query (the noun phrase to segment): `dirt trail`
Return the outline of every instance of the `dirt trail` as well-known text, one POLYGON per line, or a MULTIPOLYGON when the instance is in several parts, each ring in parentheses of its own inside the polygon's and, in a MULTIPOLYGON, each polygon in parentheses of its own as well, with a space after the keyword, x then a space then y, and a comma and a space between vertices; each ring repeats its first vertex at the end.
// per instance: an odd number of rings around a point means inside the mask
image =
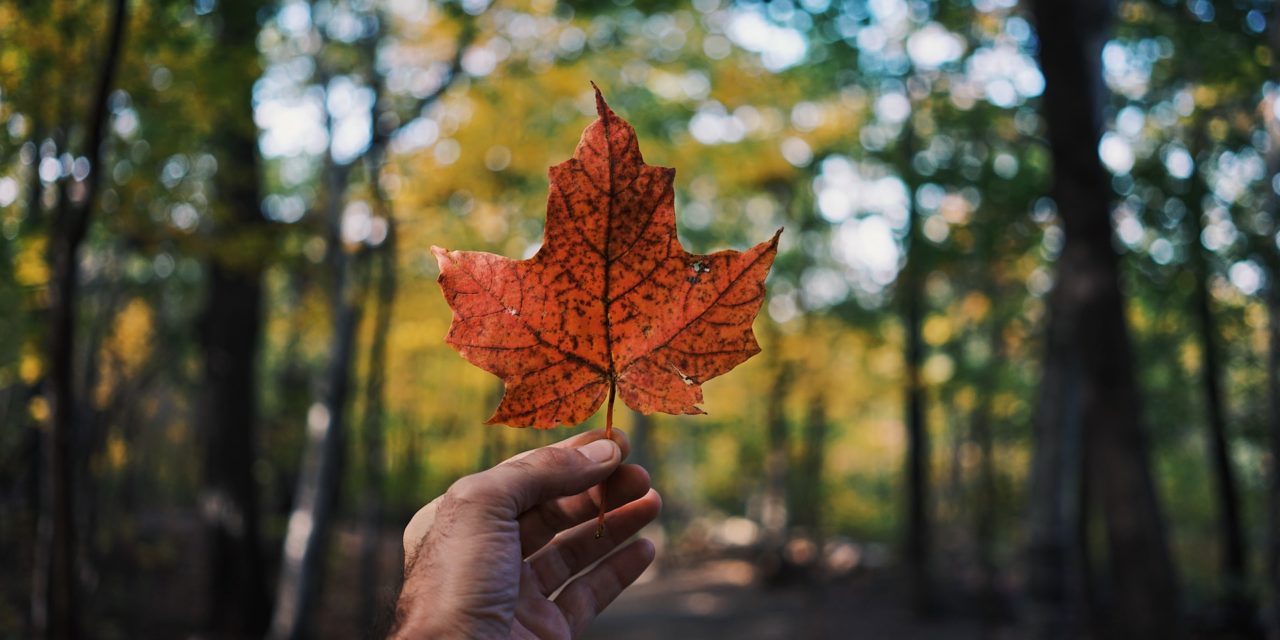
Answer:
POLYGON ((734 561, 718 561, 667 571, 627 590, 592 626, 585 637, 590 640, 686 640, 729 638, 746 640, 803 639, 972 639, 1012 636, 1007 633, 986 635, 976 619, 950 616, 935 621, 919 621, 902 603, 906 601, 891 576, 883 574, 860 574, 828 584, 765 588, 755 584, 749 563, 734 561))

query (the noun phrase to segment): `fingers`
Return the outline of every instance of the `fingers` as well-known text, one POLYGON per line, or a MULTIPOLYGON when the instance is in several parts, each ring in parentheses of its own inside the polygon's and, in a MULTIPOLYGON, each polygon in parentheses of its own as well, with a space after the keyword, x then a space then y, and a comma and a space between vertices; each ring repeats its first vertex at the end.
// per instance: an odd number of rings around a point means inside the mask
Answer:
POLYGON ((529 559, 528 564, 531 569, 540 592, 545 596, 549 596, 569 579, 619 546, 658 516, 662 502, 658 493, 650 488, 644 496, 608 513, 603 537, 595 537, 596 526, 594 522, 586 523, 562 534, 552 543, 529 559))
MULTIPOLYGON (((604 429, 596 429, 575 435, 560 441, 547 445, 547 447, 566 448, 571 449, 583 446, 595 440, 604 439, 604 429)), ((619 428, 614 428, 612 439, 621 448, 623 460, 629 455, 630 451, 629 437, 619 428)), ((523 459, 539 449, 531 449, 519 453, 505 460, 502 464, 523 459)))
MULTIPOLYGON (((596 517, 599 512, 600 487, 593 487, 579 494, 550 501, 534 507, 519 517, 522 557, 527 557, 540 549, 553 539, 559 532, 596 517)), ((635 465, 622 465, 606 481, 607 509, 612 510, 643 496, 650 490, 651 482, 647 471, 635 465)))
POLYGON ((596 439, 576 448, 548 446, 536 449, 523 456, 505 462, 491 469, 462 478, 448 490, 448 498, 469 504, 469 515, 505 521, 513 521, 522 513, 546 501, 583 492, 608 477, 621 462, 620 447, 612 440, 596 439))
MULTIPOLYGON (((602 428, 584 432, 550 445, 554 447, 574 448, 598 439, 603 439, 605 432, 602 428)), ((622 429, 615 427, 612 430, 612 440, 618 444, 622 452, 622 459, 628 458, 630 451, 630 446, 629 439, 626 434, 622 429)))
POLYGON ((527 563, 521 569, 520 588, 515 610, 515 618, 518 624, 513 626, 512 638, 531 638, 544 639, 569 637, 566 621, 555 603, 539 593, 536 579, 527 563))
MULTIPOLYGON (((511 481, 521 475, 520 471, 527 471, 533 468, 545 468, 548 464, 555 465, 555 460, 547 460, 548 454, 539 453, 552 447, 558 451, 574 451, 597 440, 604 439, 604 430, 597 429, 572 436, 549 446, 524 452, 502 463, 497 467, 466 477, 454 484, 445 495, 479 498, 494 493, 502 494, 502 483, 511 481), (508 465, 515 465, 516 474, 509 467, 498 474, 493 473, 508 465)), ((405 529, 402 539, 407 567, 411 563, 421 542, 432 526, 439 503, 446 496, 441 496, 427 504, 415 514, 405 529)), ((630 448, 629 441, 623 430, 614 428, 612 439, 620 451, 614 460, 605 465, 615 464, 628 455, 630 448)), ((568 495, 579 493, 608 476, 609 467, 590 471, 591 481, 584 480, 581 489, 571 491, 568 495)), ((562 521, 566 523, 551 531, 541 543, 521 555, 527 555, 541 546, 559 531, 577 522, 562 521)), ((629 482, 623 482, 618 490, 633 497, 643 494, 644 489, 628 491, 629 482)), ((507 491, 508 496, 503 501, 510 507, 511 491, 507 491)), ((577 466, 570 465, 563 470, 570 472, 577 466)), ((543 473, 542 484, 546 484, 548 474, 543 473)), ((514 517, 528 508, 524 508, 509 517, 514 517)), ((515 493, 528 493, 528 487, 515 493)), ((520 496, 524 501, 530 499, 528 495, 520 496)), ((551 453, 551 457, 559 456, 559 453, 551 453)), ((566 486, 578 486, 572 482, 566 486)))
POLYGON ((568 585, 555 601, 569 625, 572 637, 578 637, 593 619, 602 611, 628 586, 637 579, 652 562, 655 552, 653 543, 641 538, 605 560, 588 573, 568 585))

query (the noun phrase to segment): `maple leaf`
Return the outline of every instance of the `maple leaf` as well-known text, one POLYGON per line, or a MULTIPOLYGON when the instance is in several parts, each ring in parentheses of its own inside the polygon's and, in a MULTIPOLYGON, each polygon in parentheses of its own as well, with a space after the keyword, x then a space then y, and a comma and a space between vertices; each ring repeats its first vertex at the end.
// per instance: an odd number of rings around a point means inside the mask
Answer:
POLYGON ((614 388, 629 407, 644 413, 699 414, 703 382, 728 371, 761 350, 750 328, 764 297, 764 280, 774 260, 781 229, 769 240, 742 252, 728 250, 705 255, 687 254, 676 236, 673 183, 675 169, 645 165, 633 128, 610 109, 596 87, 597 119, 585 130, 572 158, 551 168, 544 242, 534 257, 519 261, 484 252, 450 251, 432 246, 441 270, 439 282, 454 315, 446 341, 471 363, 504 379, 505 395, 488 423, 543 428, 584 422, 608 396, 611 423, 614 388))

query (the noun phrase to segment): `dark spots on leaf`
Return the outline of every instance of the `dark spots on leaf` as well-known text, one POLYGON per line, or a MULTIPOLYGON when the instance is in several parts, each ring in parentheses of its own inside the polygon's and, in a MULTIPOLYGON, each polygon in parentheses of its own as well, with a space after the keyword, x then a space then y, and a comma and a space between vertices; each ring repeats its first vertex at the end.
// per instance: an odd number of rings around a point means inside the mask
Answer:
POLYGON ((504 379, 506 392, 493 422, 544 428, 582 422, 601 407, 610 380, 616 380, 623 402, 644 413, 698 414, 702 381, 722 374, 759 351, 750 327, 762 301, 763 284, 776 251, 776 237, 743 253, 725 252, 709 256, 691 255, 682 249, 674 231, 672 170, 643 165, 633 129, 610 111, 587 129, 573 159, 552 169, 543 249, 529 260, 515 261, 476 252, 453 252, 439 279, 454 314, 451 342, 468 361, 504 379), (717 262, 716 277, 702 279, 717 262))

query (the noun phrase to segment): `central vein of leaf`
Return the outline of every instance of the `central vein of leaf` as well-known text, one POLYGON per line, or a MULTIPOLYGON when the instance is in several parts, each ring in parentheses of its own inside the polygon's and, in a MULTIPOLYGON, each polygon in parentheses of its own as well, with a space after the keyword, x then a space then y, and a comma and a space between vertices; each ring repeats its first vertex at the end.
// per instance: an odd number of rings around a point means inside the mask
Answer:
POLYGON ((601 301, 604 317, 607 366, 607 376, 612 386, 616 380, 616 375, 612 350, 612 325, 610 317, 610 291, 612 264, 611 248, 611 234, 614 223, 614 201, 617 196, 614 161, 611 145, 610 119, 606 113, 602 113, 601 118, 608 171, 608 194, 606 216, 606 227, 602 253, 604 270, 604 280, 601 301))

